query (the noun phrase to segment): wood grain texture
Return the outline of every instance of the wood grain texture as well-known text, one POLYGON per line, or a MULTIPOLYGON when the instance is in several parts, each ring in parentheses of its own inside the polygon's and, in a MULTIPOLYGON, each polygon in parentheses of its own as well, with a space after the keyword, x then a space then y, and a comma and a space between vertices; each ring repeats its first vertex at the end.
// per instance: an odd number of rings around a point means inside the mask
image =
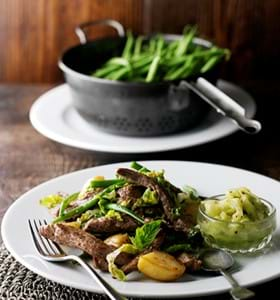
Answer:
POLYGON ((280 76, 278 71, 280 62, 276 55, 280 53, 280 41, 276 35, 280 30, 279 14, 280 16, 280 2, 277 0, 264 1, 260 0, 213 0, 191 0, 187 1, 175 0, 156 0, 150 1, 150 22, 146 31, 181 32, 186 23, 197 24, 201 35, 212 40, 220 46, 229 48, 232 52, 232 58, 228 65, 223 77, 238 82, 245 82, 249 79, 275 79, 280 80, 280 76))
MULTIPOLYGON (((79 24, 91 20, 109 18, 115 19, 119 21, 127 27, 137 32, 142 23, 142 2, 138 0, 49 0, 0 0, 0 42, 3 46, 0 52, 0 81, 15 82, 56 82, 62 80, 62 76, 57 67, 58 58, 65 49, 73 45, 78 44, 78 40, 74 33, 74 28, 79 24)), ((97 30, 91 30, 89 35, 93 38, 108 33, 112 34, 115 32, 106 28, 95 29, 97 30)))
MULTIPOLYGON (((133 160, 166 159, 201 161, 229 165, 255 171, 279 180, 280 176, 280 163, 279 159, 280 147, 278 136, 279 132, 278 127, 275 128, 275 121, 278 117, 278 111, 272 106, 261 103, 257 117, 265 126, 260 134, 253 136, 248 136, 241 132, 218 141, 192 148, 160 153, 137 155, 120 155, 81 151, 52 142, 39 134, 31 126, 28 119, 28 113, 31 105, 36 98, 52 86, 48 85, 0 85, 0 222, 7 208, 22 194, 38 184, 57 176, 76 170, 112 162, 129 161, 133 160)), ((256 99, 262 99, 265 95, 269 97, 280 97, 280 86, 269 86, 259 82, 258 87, 251 85, 251 91, 256 99)), ((256 299, 265 299, 268 290, 272 291, 279 286, 280 280, 276 279, 253 288, 257 295, 256 299)), ((228 293, 216 296, 199 298, 195 300, 229 299, 228 293)))
MULTIPOLYGON (((77 44, 78 40, 73 31, 76 25, 82 22, 95 19, 112 18, 120 21, 126 28, 130 28, 137 33, 142 32, 147 33, 156 31, 181 33, 185 24, 197 24, 201 35, 214 41, 221 46, 231 48, 233 56, 224 74, 225 78, 238 82, 245 82, 249 79, 280 79, 279 70, 280 62, 278 58, 280 51, 280 44, 278 36, 280 29, 279 17, 280 13, 280 1, 276 0, 263 1, 259 0, 119 0, 0 0, 0 42, 2 46, 0 53, 0 81, 13 82, 57 82, 62 80, 62 76, 57 67, 57 61, 61 53, 70 46, 77 44)), ((91 30, 89 34, 93 38, 114 32, 103 27, 91 30)))

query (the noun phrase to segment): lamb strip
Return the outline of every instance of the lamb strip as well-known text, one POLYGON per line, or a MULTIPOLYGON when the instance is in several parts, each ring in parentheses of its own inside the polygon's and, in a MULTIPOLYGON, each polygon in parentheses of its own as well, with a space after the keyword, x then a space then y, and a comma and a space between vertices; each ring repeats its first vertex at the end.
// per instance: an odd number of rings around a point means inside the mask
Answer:
POLYGON ((117 174, 129 181, 135 184, 139 185, 144 186, 153 190, 156 191, 162 204, 164 212, 169 222, 173 228, 177 231, 182 231, 187 233, 192 226, 194 225, 191 218, 187 215, 178 217, 173 214, 173 210, 174 206, 173 202, 170 196, 166 190, 156 182, 156 180, 146 175, 129 169, 124 168, 120 168, 117 170, 117 174))
POLYGON ((194 272, 200 270, 202 265, 202 261, 194 256, 188 253, 184 252, 177 257, 177 260, 183 264, 186 268, 187 271, 194 272))
POLYGON ((119 202, 123 201, 128 202, 133 204, 135 202, 141 197, 144 191, 144 189, 140 186, 129 184, 131 185, 126 185, 120 188, 117 192, 119 196, 120 197, 119 202))
POLYGON ((137 267, 140 256, 141 255, 138 255, 131 260, 131 261, 126 264, 122 266, 121 270, 126 274, 132 273, 130 272, 137 271, 138 269, 138 267, 137 267))
MULTIPOLYGON (((93 257, 93 265, 98 268, 104 271, 108 271, 108 265, 106 259, 107 254, 108 254, 115 250, 115 248, 106 244, 101 240, 83 230, 70 226, 63 224, 49 224, 40 228, 40 234, 45 237, 59 244, 71 247, 80 249, 87 253, 93 257)), ((116 264, 121 266, 128 263, 131 259, 131 256, 125 253, 121 253, 116 259, 116 264)))
POLYGON ((103 217, 90 219, 85 225, 83 229, 84 230, 88 232, 99 233, 112 233, 127 232, 135 230, 138 226, 138 224, 135 220, 130 217, 126 215, 122 215, 122 221, 120 221, 115 218, 103 217))

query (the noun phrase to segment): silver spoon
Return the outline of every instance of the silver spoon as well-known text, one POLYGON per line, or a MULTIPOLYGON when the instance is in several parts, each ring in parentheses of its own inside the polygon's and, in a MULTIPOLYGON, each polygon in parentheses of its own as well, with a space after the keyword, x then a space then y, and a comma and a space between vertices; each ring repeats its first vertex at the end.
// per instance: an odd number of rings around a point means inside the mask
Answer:
POLYGON ((252 297, 256 294, 254 292, 246 288, 240 286, 230 273, 225 270, 229 269, 234 263, 234 259, 228 252, 218 249, 209 249, 211 250, 206 250, 199 256, 202 261, 202 267, 205 271, 220 272, 228 281, 231 284, 232 288, 229 292, 234 300, 247 299, 252 297))

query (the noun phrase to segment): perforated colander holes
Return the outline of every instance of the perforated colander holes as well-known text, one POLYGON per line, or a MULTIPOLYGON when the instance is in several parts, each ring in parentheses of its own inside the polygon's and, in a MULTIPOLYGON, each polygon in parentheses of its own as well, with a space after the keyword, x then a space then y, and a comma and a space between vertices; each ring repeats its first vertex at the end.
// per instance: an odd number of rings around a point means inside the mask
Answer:
POLYGON ((166 132, 172 130, 176 128, 178 124, 178 118, 174 118, 176 117, 169 115, 171 116, 166 116, 162 117, 158 123, 158 127, 159 127, 161 131, 166 132))
POLYGON ((100 126, 101 127, 107 127, 109 126, 109 122, 108 117, 107 119, 104 115, 98 114, 99 115, 94 115, 93 118, 94 122, 100 126))
POLYGON ((112 125, 114 128, 115 129, 122 131, 128 131, 131 126, 131 124, 128 120, 127 118, 121 117, 116 117, 114 120, 113 118, 112 125))
POLYGON ((154 124, 153 123, 149 118, 145 117, 143 118, 139 118, 134 122, 134 126, 136 131, 139 132, 143 133, 153 131, 154 124))

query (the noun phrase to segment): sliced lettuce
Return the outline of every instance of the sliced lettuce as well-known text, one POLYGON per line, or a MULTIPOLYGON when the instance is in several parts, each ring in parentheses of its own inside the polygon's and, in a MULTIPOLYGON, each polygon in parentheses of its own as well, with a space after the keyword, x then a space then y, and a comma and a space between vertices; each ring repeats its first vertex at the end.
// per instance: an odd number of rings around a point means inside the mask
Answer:
POLYGON ((123 245, 114 251, 110 253, 106 256, 106 259, 108 263, 108 269, 110 273, 111 273, 113 277, 121 281, 125 281, 126 280, 126 276, 122 270, 118 268, 116 264, 115 265, 115 260, 119 254, 123 252, 128 253, 134 255, 138 254, 138 250, 137 249, 134 245, 129 244, 125 244, 123 245))
POLYGON ((100 211, 102 210, 96 209, 92 209, 94 210, 88 210, 80 216, 77 220, 80 224, 82 224, 86 222, 92 218, 98 218, 103 216, 104 214, 100 211))
POLYGON ((142 197, 144 204, 153 205, 158 204, 159 202, 159 198, 157 192, 153 191, 148 188, 147 188, 143 194, 142 197))
POLYGON ((57 194, 53 194, 49 195, 40 199, 40 204, 50 209, 55 207, 63 201, 64 199, 61 195, 57 194))
POLYGON ((110 218, 114 218, 119 221, 123 221, 123 219, 120 213, 114 210, 110 209, 106 214, 105 217, 110 218))
POLYGON ((132 208, 133 210, 139 207, 145 207, 155 205, 159 203, 159 199, 158 195, 156 191, 153 191, 149 188, 147 188, 144 192, 141 198, 137 199, 133 205, 132 208))

